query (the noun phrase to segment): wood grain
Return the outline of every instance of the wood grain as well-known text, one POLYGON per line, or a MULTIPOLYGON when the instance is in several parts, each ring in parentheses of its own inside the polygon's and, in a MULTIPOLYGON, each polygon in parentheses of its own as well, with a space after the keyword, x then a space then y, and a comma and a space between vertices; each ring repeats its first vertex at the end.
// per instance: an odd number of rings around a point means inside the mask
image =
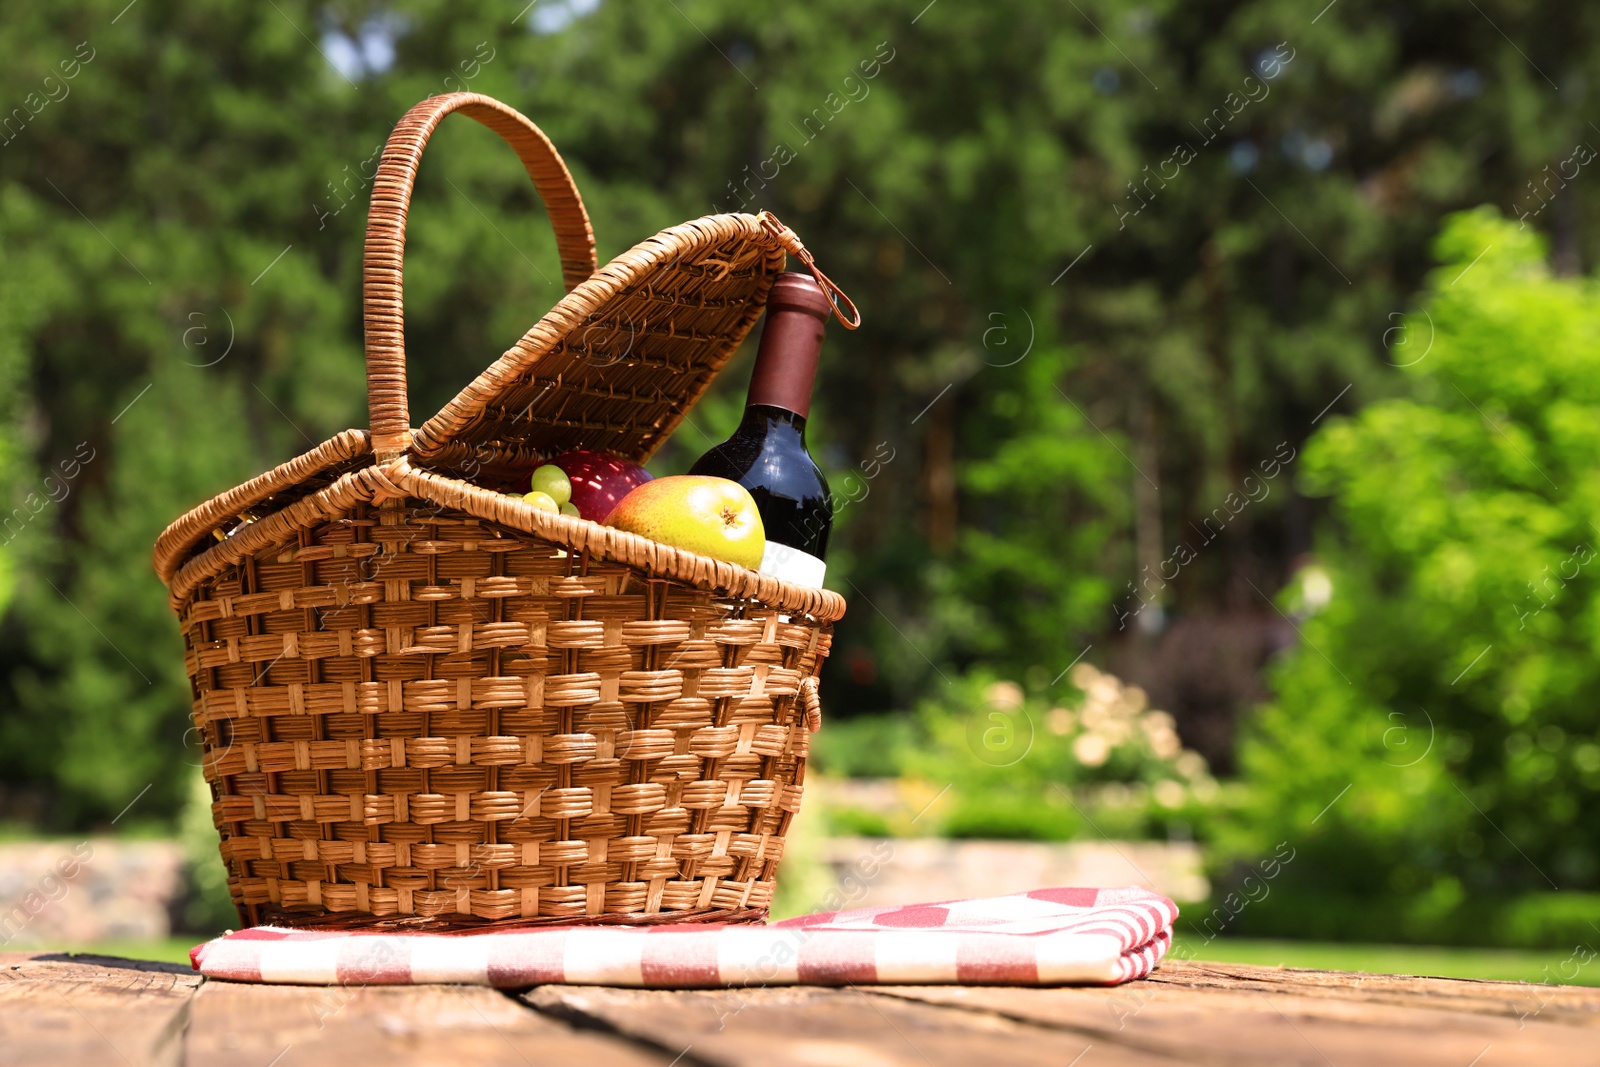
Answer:
POLYGON ((1510 983, 1361 975, 1226 965, 1165 963, 1151 981, 1116 988, 1008 989, 989 987, 879 987, 877 994, 1056 1028, 1095 1040, 1098 1048, 1116 1044, 1200 1064, 1407 1064, 1464 1067, 1470 1063, 1540 1062, 1561 1063, 1596 1062, 1594 1025, 1600 991, 1510 983))
POLYGON ((546 985, 523 995, 536 1009, 583 1025, 604 1027, 657 1045, 670 1057, 680 1055, 679 1064, 778 1067, 818 1067, 831 1064, 855 1067, 965 1067, 994 1064, 1066 1067, 1083 1057, 1086 1067, 1165 1066, 1191 1061, 1099 1042, 1064 1030, 990 1013, 970 1012, 883 996, 861 990, 799 987, 677 992, 546 985))
POLYGON ((186 966, 81 955, 0 952, 0 1064, 85 1064, 176 1065, 182 1063, 182 1040, 189 1004, 202 979, 186 966))
POLYGON ((1506 1063, 1600 1063, 1600 990, 1519 983, 1484 982, 1168 961, 1147 981, 1110 989, 919 986, 832 989, 808 987, 678 992, 549 985, 515 995, 467 986, 363 987, 274 986, 204 981, 181 965, 44 953, 0 953, 0 1067, 70 1063, 252 1067, 405 1067, 410 1064, 607 1065, 933 1067, 956 1064, 1109 1067, 1138 1064, 1265 1065, 1401 1064, 1446 1067, 1491 1067, 1506 1063))
POLYGON ((1291 992, 1310 997, 1413 1007, 1440 1007, 1525 1021, 1534 1020, 1592 1027, 1600 1026, 1600 989, 1567 985, 1389 975, 1187 961, 1167 959, 1148 980, 1159 985, 1197 989, 1208 988, 1291 992))
POLYGON ((456 985, 337 987, 251 985, 209 981, 195 996, 187 1040, 187 1067, 406 1067, 410 1065, 458 1064, 473 1067, 526 1067, 530 1064, 659 1066, 667 1061, 656 1052, 623 1039, 578 1031, 562 1021, 531 1011, 510 996, 488 988, 456 985))

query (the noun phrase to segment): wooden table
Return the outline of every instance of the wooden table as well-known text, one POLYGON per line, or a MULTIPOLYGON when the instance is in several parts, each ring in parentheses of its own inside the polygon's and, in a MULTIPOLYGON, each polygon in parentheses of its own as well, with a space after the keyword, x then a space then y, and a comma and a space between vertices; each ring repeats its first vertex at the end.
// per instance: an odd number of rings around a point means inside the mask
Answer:
POLYGON ((181 965, 45 953, 0 953, 0 1064, 178 1064, 265 1067, 439 1064, 479 1065, 841 1065, 847 1067, 1038 1064, 1053 1067, 1110 1067, 1129 1064, 1406 1065, 1600 1064, 1600 989, 1388 976, 1168 961, 1149 980, 1114 989, 969 987, 783 988, 681 992, 546 986, 514 994, 463 986, 332 988, 206 982, 181 965))

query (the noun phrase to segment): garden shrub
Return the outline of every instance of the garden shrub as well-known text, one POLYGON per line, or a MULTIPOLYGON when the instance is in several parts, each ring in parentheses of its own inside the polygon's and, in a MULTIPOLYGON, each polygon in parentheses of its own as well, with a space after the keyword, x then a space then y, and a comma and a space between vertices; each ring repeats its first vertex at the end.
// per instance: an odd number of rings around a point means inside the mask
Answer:
POLYGON ((979 671, 960 677, 919 709, 918 718, 927 741, 902 757, 906 772, 945 794, 929 811, 927 830, 949 836, 1057 840, 1079 837, 1143 838, 1185 834, 1196 815, 1219 791, 1201 756, 1182 747, 1171 715, 1148 707, 1145 693, 1085 663, 1072 668, 1069 693, 1052 700, 1048 689, 1028 693, 1021 685, 979 671))
POLYGON ((1293 585, 1280 600, 1297 622, 1302 639, 1269 671, 1274 698, 1247 722, 1239 750, 1244 800, 1215 826, 1219 874, 1288 840, 1297 853, 1270 900, 1239 915, 1238 932, 1299 932, 1304 936, 1406 936, 1537 941, 1568 937, 1575 927, 1551 892, 1600 890, 1600 580, 1600 290, 1593 279, 1553 277, 1536 234, 1483 209, 1452 217, 1435 244, 1439 263, 1420 304, 1389 337, 1391 358, 1414 385, 1410 398, 1377 402, 1351 418, 1331 417, 1304 449, 1302 475, 1309 492, 1330 497, 1334 524, 1318 546, 1320 597, 1293 585))

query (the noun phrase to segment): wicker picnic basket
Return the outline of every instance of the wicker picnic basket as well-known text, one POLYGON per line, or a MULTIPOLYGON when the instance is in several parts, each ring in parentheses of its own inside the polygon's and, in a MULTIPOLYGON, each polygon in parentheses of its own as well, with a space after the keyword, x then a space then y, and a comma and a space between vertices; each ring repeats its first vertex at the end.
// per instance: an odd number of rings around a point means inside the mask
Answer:
POLYGON ((597 270, 590 221, 566 167, 544 133, 511 107, 465 92, 431 98, 411 109, 390 136, 374 179, 363 266, 370 431, 350 430, 188 512, 158 538, 154 559, 182 625, 194 706, 231 895, 248 924, 472 926, 492 922, 649 922, 760 919, 769 905, 786 830, 799 806, 810 730, 819 723, 816 680, 844 600, 580 519, 539 511, 505 494, 537 463, 570 448, 598 448, 642 462, 665 440, 745 337, 791 252, 855 315, 788 228, 769 215, 712 215, 660 232, 597 270), (511 144, 540 192, 556 232, 567 296, 434 417, 413 431, 407 401, 401 278, 407 212, 421 152, 439 121, 460 110, 511 144))

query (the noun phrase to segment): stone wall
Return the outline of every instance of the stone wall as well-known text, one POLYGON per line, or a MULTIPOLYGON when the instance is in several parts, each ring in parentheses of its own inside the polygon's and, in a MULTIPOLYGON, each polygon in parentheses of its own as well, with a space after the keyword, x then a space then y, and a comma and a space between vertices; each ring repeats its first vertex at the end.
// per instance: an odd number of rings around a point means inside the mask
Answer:
POLYGON ((0 843, 0 949, 75 946, 110 940, 155 940, 171 935, 171 910, 184 891, 184 853, 177 841, 91 838, 0 843))
POLYGON ((1138 842, 1084 841, 1049 843, 986 840, 831 838, 820 842, 820 859, 831 871, 839 898, 847 909, 1003 895, 1047 887, 1101 887, 1142 886, 1181 902, 1204 900, 1209 893, 1198 846, 1191 842, 1138 842))
MULTIPOLYGON (((1193 843, 1088 841, 1060 843, 934 839, 815 838, 798 846, 812 854, 819 884, 809 887, 806 910, 838 901, 837 907, 864 907, 1000 895, 1044 887, 1141 885, 1183 902, 1204 899, 1209 892, 1198 849, 1193 843)), ((179 842, 163 840, 64 840, 0 843, 0 949, 79 946, 111 940, 156 940, 172 934, 171 913, 186 893, 183 850, 179 842)), ((780 879, 802 877, 802 869, 792 864, 780 873, 780 879)))

